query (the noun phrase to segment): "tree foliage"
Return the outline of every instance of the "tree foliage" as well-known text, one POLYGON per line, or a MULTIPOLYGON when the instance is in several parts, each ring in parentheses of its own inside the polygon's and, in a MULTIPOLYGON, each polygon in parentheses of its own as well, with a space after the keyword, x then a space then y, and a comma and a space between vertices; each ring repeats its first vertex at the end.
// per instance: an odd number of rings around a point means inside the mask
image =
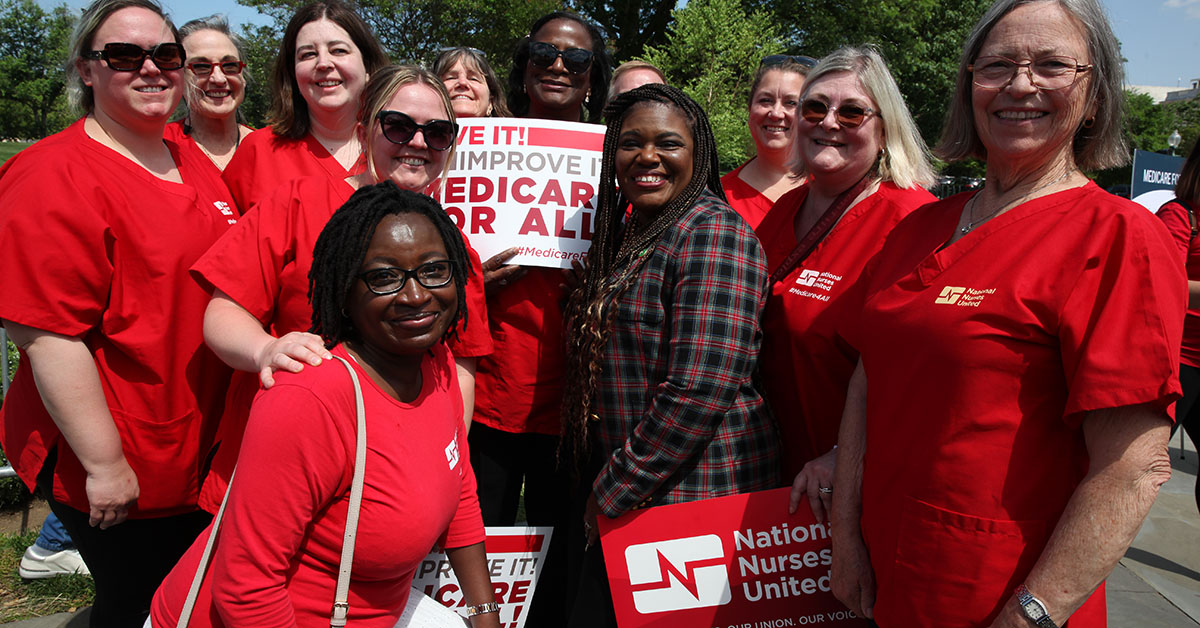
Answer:
POLYGON ((764 11, 746 12, 737 0, 691 0, 686 7, 675 11, 673 24, 669 27, 662 47, 648 46, 643 59, 662 69, 670 83, 679 87, 700 104, 710 116, 723 170, 730 170, 747 159, 754 151, 747 127, 748 93, 760 60, 764 56, 783 50, 783 37, 770 15, 764 11))
POLYGON ((632 59, 643 54, 647 46, 662 45, 666 40, 667 29, 672 19, 672 14, 677 4, 676 0, 572 0, 568 7, 597 23, 605 31, 615 59, 618 63, 632 59))
POLYGON ((65 4, 46 11, 33 0, 0 0, 0 138, 40 138, 64 128, 71 119, 65 100, 64 66, 70 34, 76 18, 65 4))

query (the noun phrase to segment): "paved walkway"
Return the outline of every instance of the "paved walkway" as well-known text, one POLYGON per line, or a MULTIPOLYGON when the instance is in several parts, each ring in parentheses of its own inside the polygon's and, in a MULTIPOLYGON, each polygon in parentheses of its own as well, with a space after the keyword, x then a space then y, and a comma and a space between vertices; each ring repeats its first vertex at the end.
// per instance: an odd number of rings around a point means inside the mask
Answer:
MULTIPOLYGON (((1150 514, 1130 549, 1109 578, 1107 584, 1109 624, 1112 628, 1200 628, 1200 518, 1193 494, 1200 457, 1188 441, 1181 460, 1178 435, 1171 442, 1172 478, 1163 488, 1150 514)), ((74 614, 62 613, 36 619, 0 624, 0 628, 87 628, 88 607, 74 614)))

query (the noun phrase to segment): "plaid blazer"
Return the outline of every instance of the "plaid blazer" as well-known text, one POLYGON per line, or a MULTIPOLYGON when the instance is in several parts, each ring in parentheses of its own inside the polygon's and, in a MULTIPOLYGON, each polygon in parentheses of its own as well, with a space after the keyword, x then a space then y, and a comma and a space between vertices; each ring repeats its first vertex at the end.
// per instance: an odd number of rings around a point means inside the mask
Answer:
POLYGON ((617 312, 609 337, 596 404, 597 421, 590 429, 598 459, 606 461, 592 487, 602 512, 613 517, 640 506, 684 502, 774 487, 778 476, 779 443, 775 427, 753 377, 762 337, 759 321, 768 295, 768 274, 764 253, 750 227, 722 200, 707 192, 656 243, 644 268, 615 305, 617 312))

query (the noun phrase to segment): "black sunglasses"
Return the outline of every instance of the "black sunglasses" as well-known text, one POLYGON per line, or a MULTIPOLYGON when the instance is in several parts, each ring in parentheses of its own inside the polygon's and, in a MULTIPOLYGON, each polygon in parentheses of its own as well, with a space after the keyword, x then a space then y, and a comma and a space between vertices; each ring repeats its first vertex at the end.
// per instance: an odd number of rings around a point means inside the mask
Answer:
POLYGON ((421 131, 426 145, 433 150, 444 151, 451 147, 455 142, 458 128, 456 124, 446 120, 433 120, 424 124, 418 124, 408 115, 398 111, 384 110, 378 113, 376 118, 379 122, 384 137, 395 144, 406 144, 412 140, 417 131, 421 131))
POLYGON ((572 48, 562 51, 552 44, 545 42, 532 42, 529 47, 529 61, 539 68, 548 68, 555 63, 556 59, 562 57, 563 65, 567 71, 573 74, 579 74, 587 71, 592 62, 593 55, 591 51, 580 48, 572 48))
POLYGON ((358 274, 371 292, 378 295, 388 295, 401 291, 410 277, 414 279, 423 287, 427 289, 433 289, 442 287, 450 283, 453 279, 454 263, 450 260, 437 260, 424 263, 413 269, 407 269, 396 267, 378 268, 358 274))
POLYGON ((150 49, 143 49, 139 45, 130 43, 109 43, 104 45, 103 50, 95 50, 83 53, 83 59, 103 59, 111 70, 125 72, 138 71, 143 65, 146 58, 150 57, 156 67, 164 71, 171 71, 180 69, 184 66, 185 52, 183 46, 176 43, 161 43, 150 49))
POLYGON ((219 63, 203 62, 196 62, 187 64, 188 69, 196 76, 207 76, 211 74, 214 68, 219 67, 224 75, 228 76, 241 74, 246 65, 243 61, 228 61, 219 63))
MULTIPOLYGON (((844 104, 840 106, 832 108, 835 119, 840 126, 851 128, 857 127, 863 124, 869 116, 878 114, 875 110, 851 104, 844 104)), ((815 124, 821 123, 826 117, 831 109, 827 103, 814 99, 804 100, 799 110, 801 117, 808 122, 815 124)))
POLYGON ((817 59, 808 56, 800 55, 787 55, 777 54, 775 55, 769 55, 763 58, 760 62, 760 66, 778 66, 790 61, 811 69, 817 64, 817 59))

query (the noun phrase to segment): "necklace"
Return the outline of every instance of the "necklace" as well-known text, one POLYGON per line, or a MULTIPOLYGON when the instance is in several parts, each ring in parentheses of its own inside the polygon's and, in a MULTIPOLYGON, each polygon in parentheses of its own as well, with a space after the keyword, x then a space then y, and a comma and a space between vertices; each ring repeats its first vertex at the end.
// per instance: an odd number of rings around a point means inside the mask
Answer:
POLYGON ((1061 176, 1050 182, 1037 187, 1020 198, 1016 201, 1006 204, 977 220, 974 215, 978 199, 983 190, 982 188, 970 200, 970 207, 968 211, 968 221, 966 225, 960 228, 960 233, 964 235, 970 232, 973 228, 994 217, 1008 208, 1021 204, 1038 192, 1061 182, 1070 176, 1076 170, 1073 167, 1066 170, 1061 176))

